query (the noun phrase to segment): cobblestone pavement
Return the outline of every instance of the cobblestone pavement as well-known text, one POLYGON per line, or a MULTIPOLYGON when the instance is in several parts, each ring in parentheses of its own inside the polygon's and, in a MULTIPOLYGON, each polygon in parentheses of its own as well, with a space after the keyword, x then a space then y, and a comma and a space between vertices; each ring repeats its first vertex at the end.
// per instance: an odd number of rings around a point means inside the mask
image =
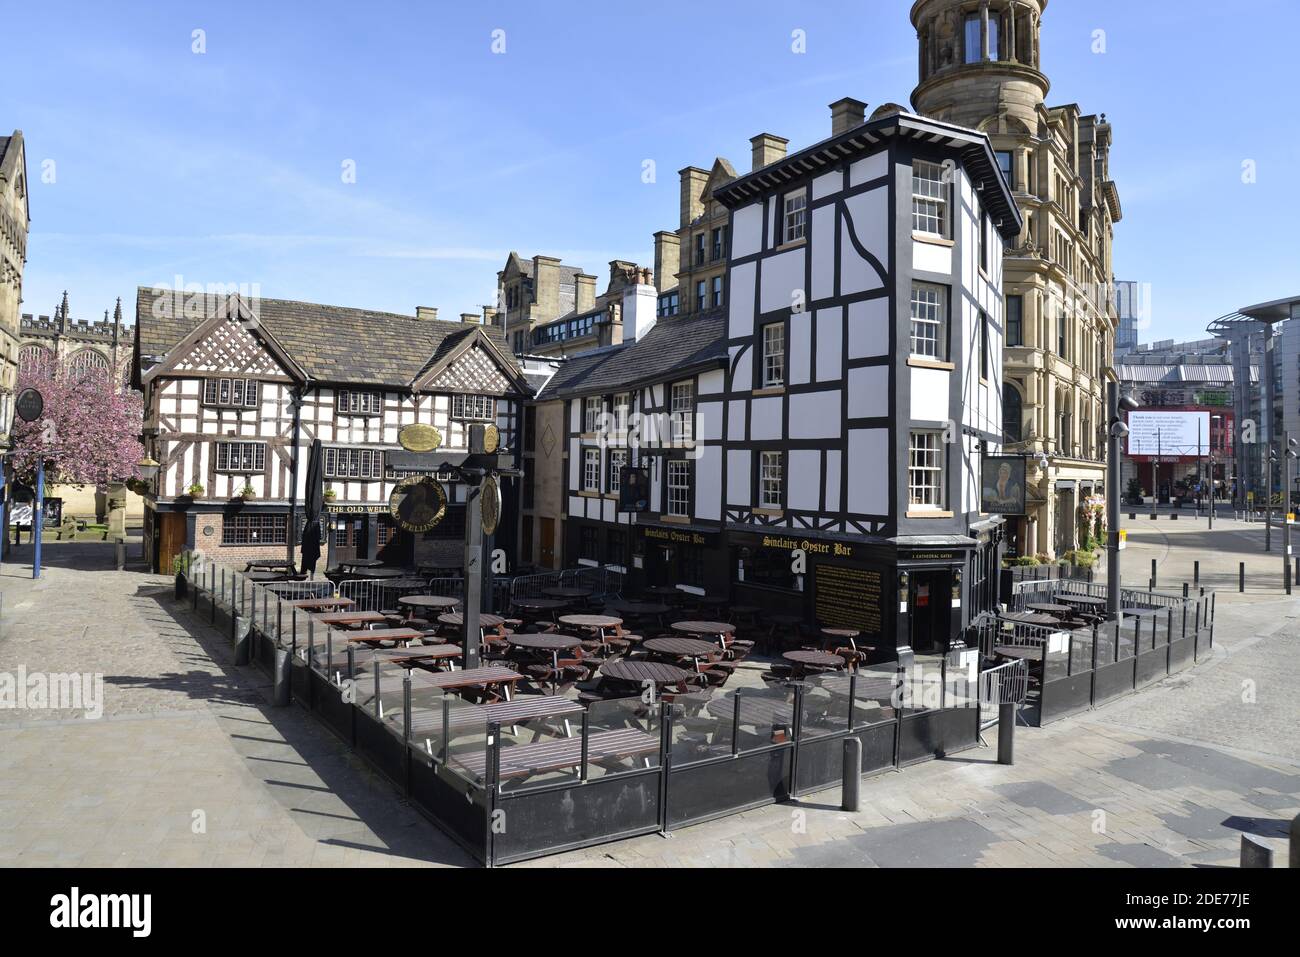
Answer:
MULTIPOLYGON (((50 566, 41 582, 30 582, 28 569, 8 562, 0 572, 0 671, 94 671, 104 674, 104 718, 91 722, 71 712, 0 710, 0 865, 467 865, 469 859, 311 717, 295 708, 271 709, 262 672, 230 665, 227 640, 173 607, 168 578, 111 570, 112 550, 77 544, 47 547, 50 566)), ((835 790, 674 832, 586 849, 518 866, 1158 866, 1235 863, 1242 832, 1258 837, 1285 858, 1285 823, 1300 810, 1300 747, 1296 695, 1300 602, 1261 594, 1220 606, 1214 659, 1107 707, 1039 729, 1018 729, 1014 767, 998 766, 992 749, 977 749, 864 781, 861 813, 843 813, 835 790)), ((1171 535, 1163 546, 1171 569, 1193 551, 1215 562, 1217 538, 1186 549, 1171 535)))

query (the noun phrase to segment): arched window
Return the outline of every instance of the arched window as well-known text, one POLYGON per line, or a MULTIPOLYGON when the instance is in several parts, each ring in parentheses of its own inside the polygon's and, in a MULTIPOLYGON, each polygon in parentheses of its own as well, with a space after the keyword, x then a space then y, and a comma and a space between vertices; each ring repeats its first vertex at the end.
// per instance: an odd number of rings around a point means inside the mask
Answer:
POLYGON ((74 353, 69 360, 68 367, 73 376, 80 378, 93 371, 98 372, 106 372, 108 368, 108 361, 100 352, 87 348, 74 353))
POLYGON ((1022 414, 1023 404, 1019 390, 1008 382, 1003 385, 1003 430, 1005 443, 1015 443, 1022 441, 1022 414))
POLYGON ((50 362, 53 355, 49 350, 41 346, 29 344, 21 347, 19 353, 19 372, 31 372, 40 366, 50 362))

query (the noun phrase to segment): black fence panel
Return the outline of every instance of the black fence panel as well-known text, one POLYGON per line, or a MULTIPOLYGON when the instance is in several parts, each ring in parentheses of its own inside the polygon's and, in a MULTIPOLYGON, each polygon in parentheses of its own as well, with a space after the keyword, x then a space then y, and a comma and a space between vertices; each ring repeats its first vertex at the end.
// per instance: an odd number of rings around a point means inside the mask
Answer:
POLYGON ((1176 639, 1170 642, 1169 653, 1168 672, 1172 674, 1192 665, 1195 659, 1195 650, 1196 640, 1195 633, 1189 630, 1188 637, 1176 639))
POLYGON ((569 786, 520 791, 497 796, 490 829, 492 863, 501 864, 654 832, 660 829, 662 774, 660 767, 609 776, 569 786))
POLYGON ((782 745, 682 767, 671 767, 668 773, 666 825, 669 829, 687 825, 788 798, 793 752, 793 745, 782 745))
POLYGON ((979 707, 960 707, 905 714, 900 719, 898 751, 898 766, 903 766, 931 758, 942 757, 976 745, 979 739, 979 707))
POLYGON ((419 749, 410 748, 409 795, 415 806, 432 819, 446 833, 482 863, 490 863, 489 839, 490 815, 487 805, 487 792, 482 788, 436 764, 419 749))
POLYGON ((351 746, 355 743, 355 709, 352 703, 345 700, 341 689, 318 672, 312 671, 310 675, 311 689, 310 696, 314 713, 336 734, 351 746))
POLYGON ((384 722, 377 719, 367 710, 355 708, 355 749, 377 769, 399 787, 405 789, 407 782, 407 747, 400 737, 384 722))
POLYGON ((821 737, 799 743, 795 794, 805 794, 842 784, 844 743, 848 737, 857 737, 862 743, 862 772, 867 774, 895 767, 896 721, 889 721, 855 731, 852 735, 847 733, 821 737))
POLYGON ((1098 667, 1094 675, 1093 690, 1093 706, 1095 707, 1134 690, 1135 666, 1135 659, 1131 657, 1112 664, 1098 667))

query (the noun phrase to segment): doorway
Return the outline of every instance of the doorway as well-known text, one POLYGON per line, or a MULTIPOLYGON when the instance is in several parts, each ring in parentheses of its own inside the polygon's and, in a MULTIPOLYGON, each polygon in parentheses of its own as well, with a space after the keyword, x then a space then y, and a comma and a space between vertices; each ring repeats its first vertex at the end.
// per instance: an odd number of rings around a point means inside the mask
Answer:
POLYGON ((337 566, 340 561, 364 557, 365 545, 365 537, 364 518, 340 515, 335 517, 331 542, 330 565, 337 566))
POLYGON ((944 569, 919 569, 911 571, 912 587, 912 600, 909 618, 909 640, 914 654, 939 654, 947 651, 951 608, 951 571, 944 569))
POLYGON ((175 512, 156 513, 158 524, 158 572, 162 574, 172 573, 174 559, 182 553, 186 546, 187 528, 187 516, 183 513, 175 512))

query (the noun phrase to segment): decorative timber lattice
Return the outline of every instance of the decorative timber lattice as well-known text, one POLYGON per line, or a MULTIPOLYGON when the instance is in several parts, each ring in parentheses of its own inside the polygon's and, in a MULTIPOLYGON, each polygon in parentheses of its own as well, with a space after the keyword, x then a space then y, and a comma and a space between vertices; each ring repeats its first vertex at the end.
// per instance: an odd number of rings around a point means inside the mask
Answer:
POLYGON ((251 331, 252 320, 241 321, 231 318, 221 323, 191 349, 190 353, 179 360, 174 368, 178 371, 222 372, 253 377, 272 377, 284 375, 284 370, 251 331))
POLYGON ((497 395, 505 395, 512 391, 511 381, 502 373, 495 361, 481 346, 476 343, 424 387, 426 391, 434 392, 497 395))

